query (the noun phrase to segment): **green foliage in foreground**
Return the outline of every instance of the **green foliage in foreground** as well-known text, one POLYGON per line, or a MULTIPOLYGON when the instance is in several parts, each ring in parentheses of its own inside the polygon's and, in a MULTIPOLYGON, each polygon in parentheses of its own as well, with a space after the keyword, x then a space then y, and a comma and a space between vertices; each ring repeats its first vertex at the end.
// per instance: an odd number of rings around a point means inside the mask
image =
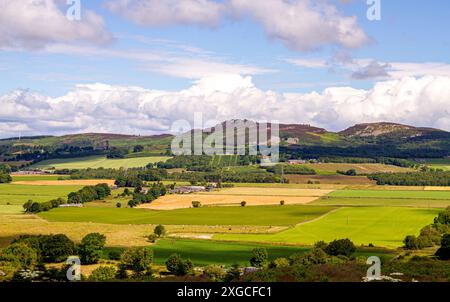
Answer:
POLYGON ((382 173, 369 175, 368 177, 373 180, 376 180, 378 185, 391 185, 414 186, 450 186, 450 171, 424 171, 426 172, 406 173, 382 173))
POLYGON ((152 224, 175 225, 236 225, 281 226, 294 225, 298 223, 314 219, 325 214, 335 208, 324 206, 300 206, 265 206, 243 207, 206 207, 174 210, 168 211, 156 211, 140 209, 120 208, 96 208, 92 207, 76 208, 58 208, 48 212, 39 213, 39 216, 50 221, 67 222, 91 222, 115 224, 152 224))

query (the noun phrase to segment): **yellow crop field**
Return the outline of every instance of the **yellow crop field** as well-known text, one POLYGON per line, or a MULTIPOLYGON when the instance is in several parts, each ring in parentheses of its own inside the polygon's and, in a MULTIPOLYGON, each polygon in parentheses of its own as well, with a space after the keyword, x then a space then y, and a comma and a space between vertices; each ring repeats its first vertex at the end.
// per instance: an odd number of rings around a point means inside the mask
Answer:
POLYGON ((307 204, 323 196, 332 192, 332 190, 310 189, 299 189, 248 187, 238 187, 207 193, 203 193, 180 195, 173 194, 164 196, 149 204, 145 204, 140 206, 142 208, 157 210, 169 210, 192 207, 192 201, 198 201, 205 206, 223 206, 238 205, 244 200, 247 206, 268 205, 279 205, 282 199, 286 205, 303 204, 307 204))

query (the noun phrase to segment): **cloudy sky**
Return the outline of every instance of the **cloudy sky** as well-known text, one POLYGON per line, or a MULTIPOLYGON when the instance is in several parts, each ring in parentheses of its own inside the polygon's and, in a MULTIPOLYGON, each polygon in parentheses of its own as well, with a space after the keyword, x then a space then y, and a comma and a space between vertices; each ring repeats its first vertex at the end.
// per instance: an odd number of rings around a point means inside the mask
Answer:
POLYGON ((81 0, 80 20, 67 18, 67 11, 74 12, 65 0, 0 0, 0 137, 91 132, 109 132, 147 135, 168 132, 175 121, 182 119, 192 121, 195 112, 202 112, 204 119, 220 121, 233 118, 247 118, 257 120, 276 120, 287 123, 307 123, 333 130, 341 130, 356 123, 386 121, 433 127, 450 130, 450 36, 447 32, 450 27, 450 2, 446 0, 417 1, 401 0, 381 0, 381 20, 372 21, 367 18, 367 0, 81 0))

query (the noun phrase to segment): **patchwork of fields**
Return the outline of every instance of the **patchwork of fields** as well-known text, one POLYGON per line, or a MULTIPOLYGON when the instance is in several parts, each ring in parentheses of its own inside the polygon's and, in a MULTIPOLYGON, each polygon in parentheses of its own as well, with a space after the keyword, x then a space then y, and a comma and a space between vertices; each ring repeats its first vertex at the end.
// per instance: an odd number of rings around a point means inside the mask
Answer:
POLYGON ((114 159, 108 159, 104 156, 92 156, 83 158, 61 159, 55 159, 43 161, 36 164, 32 166, 32 168, 39 169, 49 169, 53 168, 58 169, 77 169, 100 168, 100 167, 107 168, 113 168, 117 169, 122 168, 131 168, 144 167, 150 163, 155 163, 168 160, 170 157, 157 156, 151 157, 138 157, 134 158, 114 159))

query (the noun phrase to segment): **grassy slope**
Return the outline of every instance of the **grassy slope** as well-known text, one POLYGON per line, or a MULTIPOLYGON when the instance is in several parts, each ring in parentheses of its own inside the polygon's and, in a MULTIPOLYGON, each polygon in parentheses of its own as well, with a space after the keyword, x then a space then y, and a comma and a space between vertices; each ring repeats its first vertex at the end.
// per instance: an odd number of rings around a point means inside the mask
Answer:
POLYGON ((267 226, 276 225, 282 226, 289 225, 293 225, 303 221, 307 221, 318 217, 333 209, 332 207, 314 206, 259 206, 257 207, 207 207, 195 209, 184 209, 168 211, 155 211, 136 209, 123 208, 119 209, 113 208, 96 208, 92 207, 80 208, 59 208, 48 212, 40 213, 39 216, 50 221, 71 222, 91 222, 117 224, 155 224, 178 225, 255 225, 267 226))
POLYGON ((119 159, 108 159, 104 156, 91 156, 89 157, 76 158, 68 159, 58 159, 43 161, 36 164, 31 167, 36 168, 49 168, 53 167, 57 169, 76 169, 99 168, 101 167, 106 168, 125 168, 144 167, 150 163, 155 163, 161 161, 165 161, 171 157, 142 157, 119 159))
POLYGON ((355 207, 353 208, 343 208, 329 214, 318 220, 300 225, 292 229, 275 234, 267 235, 215 235, 214 238, 220 240, 252 241, 261 242, 279 242, 290 243, 313 244, 319 240, 329 241, 342 238, 349 238, 357 244, 367 244, 372 243, 377 246, 394 247, 402 246, 402 241, 407 234, 417 234, 423 226, 431 223, 439 210, 433 209, 421 209, 399 208, 355 207))

